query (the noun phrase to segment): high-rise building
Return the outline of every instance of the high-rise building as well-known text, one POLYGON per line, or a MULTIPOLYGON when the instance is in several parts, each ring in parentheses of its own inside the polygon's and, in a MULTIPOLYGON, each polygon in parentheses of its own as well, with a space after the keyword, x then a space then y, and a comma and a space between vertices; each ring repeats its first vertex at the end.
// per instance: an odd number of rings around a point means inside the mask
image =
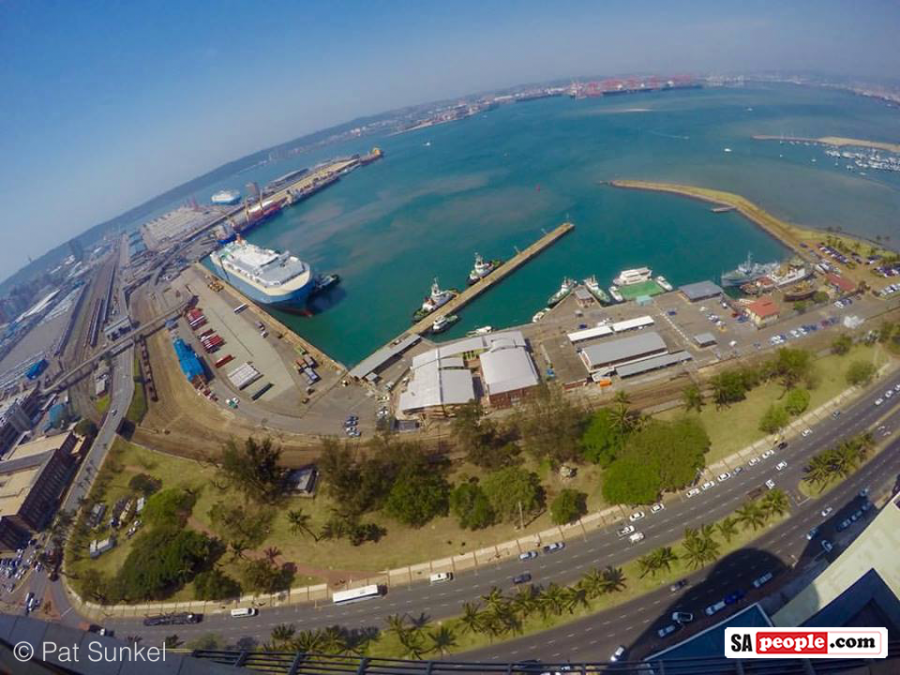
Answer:
POLYGON ((76 261, 82 261, 84 258, 84 250, 82 244, 78 238, 74 238, 68 242, 69 249, 76 261))

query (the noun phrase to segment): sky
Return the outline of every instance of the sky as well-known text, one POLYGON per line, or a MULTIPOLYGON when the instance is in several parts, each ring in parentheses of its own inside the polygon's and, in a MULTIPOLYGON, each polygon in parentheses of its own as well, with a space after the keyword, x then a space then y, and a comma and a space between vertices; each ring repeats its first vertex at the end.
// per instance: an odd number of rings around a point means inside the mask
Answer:
POLYGON ((327 1, 149 0, 140 1, 0 0, 0 200, 3 204, 0 278, 5 278, 27 261, 85 230, 179 184, 240 156, 359 116, 504 86, 584 75, 703 73, 781 69, 896 78, 900 72, 900 2, 875 0, 858 3, 828 0, 780 2, 749 0, 642 1, 586 0, 327 1))

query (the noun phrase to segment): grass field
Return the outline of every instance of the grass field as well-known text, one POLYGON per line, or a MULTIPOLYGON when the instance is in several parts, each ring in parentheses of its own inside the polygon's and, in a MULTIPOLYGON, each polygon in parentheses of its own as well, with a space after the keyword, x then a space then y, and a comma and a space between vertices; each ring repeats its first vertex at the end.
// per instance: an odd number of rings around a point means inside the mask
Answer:
POLYGON ((95 402, 95 407, 99 415, 104 415, 109 408, 110 404, 110 398, 109 394, 105 394, 99 398, 95 402))
MULTIPOLYGON (((759 429, 759 423, 766 409, 781 398, 784 390, 778 383, 767 383, 749 392, 745 400, 729 407, 717 410, 714 404, 707 404, 700 413, 692 412, 688 414, 700 417, 711 440, 711 449, 706 458, 707 465, 712 464, 763 438, 767 435, 759 429)), ((818 386, 811 390, 809 410, 812 410, 838 395, 848 387, 845 377, 847 367, 854 360, 873 360, 880 367, 887 359, 881 349, 864 345, 856 345, 844 356, 830 355, 815 361, 815 370, 818 376, 818 386)), ((660 418, 669 419, 680 415, 684 412, 679 409, 661 414, 660 418)))
POLYGON ((137 353, 135 350, 134 363, 134 392, 133 397, 126 413, 126 419, 136 425, 142 421, 148 410, 148 405, 146 397, 146 392, 137 353))

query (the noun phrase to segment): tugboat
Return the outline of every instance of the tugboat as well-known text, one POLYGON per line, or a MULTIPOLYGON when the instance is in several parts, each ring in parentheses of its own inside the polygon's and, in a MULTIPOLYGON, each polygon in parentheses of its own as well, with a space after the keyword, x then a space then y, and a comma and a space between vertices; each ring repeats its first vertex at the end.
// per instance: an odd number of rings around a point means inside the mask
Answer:
POLYGON ((593 275, 583 280, 583 282, 588 291, 602 304, 611 304, 612 302, 608 294, 600 287, 596 277, 593 275))
POLYGON ((317 277, 312 293, 321 293, 340 283, 341 279, 340 275, 335 273, 317 277))
POLYGON ((669 292, 673 290, 673 287, 664 276, 660 275, 655 278, 656 283, 666 291, 669 292))
POLYGON ((449 315, 444 315, 437 318, 433 323, 430 332, 433 334, 438 334, 448 329, 458 321, 460 316, 451 314, 449 315))
POLYGON ((616 303, 624 302, 624 298, 619 291, 618 287, 615 285, 611 285, 608 290, 610 295, 616 303))
POLYGON ((484 326, 475 329, 467 333, 467 337, 476 337, 481 335, 485 335, 491 333, 494 329, 490 326, 484 326))
POLYGON ((503 263, 501 260, 495 260, 485 261, 479 253, 476 253, 474 266, 469 275, 467 284, 471 286, 487 276, 503 263))
POLYGON ((573 291, 577 284, 574 280, 566 277, 561 284, 560 289, 549 298, 547 302, 548 307, 552 308, 566 298, 573 291))
POLYGON ((431 287, 431 294, 425 298, 420 308, 416 310, 413 316, 413 321, 419 321, 439 308, 444 305, 457 295, 457 291, 450 289, 446 290, 442 290, 439 285, 436 277, 431 287))

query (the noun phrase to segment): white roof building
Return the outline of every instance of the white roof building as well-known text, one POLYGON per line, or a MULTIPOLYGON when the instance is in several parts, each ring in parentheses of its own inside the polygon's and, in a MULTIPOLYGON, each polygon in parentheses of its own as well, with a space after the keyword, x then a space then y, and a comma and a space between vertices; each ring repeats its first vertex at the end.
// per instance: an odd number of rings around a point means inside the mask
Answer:
POLYGON ((497 346, 481 354, 480 361, 485 387, 489 396, 528 388, 538 385, 540 380, 532 359, 524 347, 515 346, 507 347, 497 346))
POLYGON ((436 353, 438 349, 419 356, 435 356, 418 364, 414 362, 411 371, 411 379, 406 390, 401 393, 399 403, 400 410, 407 414, 420 412, 431 409, 435 409, 445 412, 447 407, 459 406, 475 399, 475 395, 472 372, 466 368, 462 357, 450 357, 442 359, 436 353))

